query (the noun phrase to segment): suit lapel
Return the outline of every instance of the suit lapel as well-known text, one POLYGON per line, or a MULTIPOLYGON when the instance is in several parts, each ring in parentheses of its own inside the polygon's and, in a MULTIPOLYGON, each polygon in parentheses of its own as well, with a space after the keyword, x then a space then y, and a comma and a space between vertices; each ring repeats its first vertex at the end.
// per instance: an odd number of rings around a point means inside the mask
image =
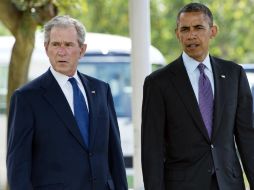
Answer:
POLYGON ((42 86, 45 90, 44 96, 45 98, 53 108, 59 117, 64 123, 65 124, 64 126, 69 130, 76 140, 80 143, 83 148, 87 149, 86 145, 84 143, 75 119, 68 103, 60 87, 55 79, 49 70, 48 70, 46 74, 46 79, 42 86))
POLYGON ((93 146, 97 127, 98 125, 95 124, 96 120, 92 118, 97 115, 96 114, 96 101, 95 103, 98 93, 97 95, 96 89, 87 78, 83 75, 79 73, 78 74, 82 82, 86 92, 87 100, 88 98, 89 114, 89 143, 90 141, 89 149, 91 150, 93 146))
POLYGON ((215 89, 214 104, 214 112, 213 125, 212 140, 214 139, 218 130, 221 119, 223 114, 224 104, 225 92, 224 92, 226 88, 225 83, 227 79, 228 75, 227 77, 226 72, 223 71, 220 65, 220 63, 216 62, 214 58, 212 56, 211 58, 211 62, 213 70, 214 82, 215 89))
POLYGON ((174 74, 174 77, 172 77, 172 80, 176 90, 189 113, 193 119, 196 124, 195 126, 199 129, 207 141, 210 141, 206 128, 205 128, 199 108, 198 103, 188 76, 186 69, 184 65, 181 56, 176 62, 172 63, 172 70, 174 74))

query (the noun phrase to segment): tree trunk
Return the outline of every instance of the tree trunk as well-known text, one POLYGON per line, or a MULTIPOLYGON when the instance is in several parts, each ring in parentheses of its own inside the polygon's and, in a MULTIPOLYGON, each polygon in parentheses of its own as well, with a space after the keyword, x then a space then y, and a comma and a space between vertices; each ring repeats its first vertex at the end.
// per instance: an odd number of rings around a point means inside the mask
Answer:
MULTIPOLYGON (((7 110, 9 107, 10 98, 15 89, 16 89, 25 83, 26 84, 29 65, 34 46, 35 38, 35 34, 37 23, 34 21, 29 12, 24 12, 19 20, 19 25, 14 32, 14 35, 16 40, 13 47, 12 52, 9 68, 8 83, 7 105, 7 110)), ((8 114, 8 109, 7 112, 8 114)))

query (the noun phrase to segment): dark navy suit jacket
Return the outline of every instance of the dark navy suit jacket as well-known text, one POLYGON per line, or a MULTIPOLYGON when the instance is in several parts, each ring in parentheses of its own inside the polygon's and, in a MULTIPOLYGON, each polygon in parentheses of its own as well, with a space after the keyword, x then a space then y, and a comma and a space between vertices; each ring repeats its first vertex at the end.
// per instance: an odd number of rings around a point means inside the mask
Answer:
POLYGON ((108 84, 88 76, 78 73, 84 86, 87 95, 89 107, 90 127, 90 147, 86 147, 83 141, 72 112, 66 99, 60 87, 49 69, 46 73, 19 89, 15 91, 11 99, 8 127, 9 131, 8 138, 7 167, 8 179, 9 185, 11 190, 32 190, 32 189, 45 190, 127 190, 127 184, 123 157, 120 142, 120 138, 116 115, 113 104, 111 92, 108 84))

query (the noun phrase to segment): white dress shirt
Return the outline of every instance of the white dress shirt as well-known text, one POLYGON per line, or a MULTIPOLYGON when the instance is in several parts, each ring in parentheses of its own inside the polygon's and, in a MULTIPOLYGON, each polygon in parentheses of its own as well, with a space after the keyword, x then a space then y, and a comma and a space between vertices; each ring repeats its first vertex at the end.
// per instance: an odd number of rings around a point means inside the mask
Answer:
MULTIPOLYGON (((193 89, 197 100, 199 103, 198 92, 198 84, 199 80, 200 72, 198 68, 198 64, 201 63, 197 61, 190 57, 184 52, 183 52, 182 56, 185 68, 186 68, 187 72, 189 78, 193 89)), ((204 69, 205 73, 209 79, 212 87, 213 94, 214 96, 214 79, 211 64, 209 54, 208 54, 202 63, 206 66, 205 71, 204 69)))
MULTIPOLYGON (((69 77, 54 70, 53 67, 50 67, 50 70, 56 80, 63 92, 68 102, 73 113, 74 114, 73 97, 73 91, 71 83, 67 80, 71 77, 69 77)), ((86 93, 82 83, 79 77, 78 76, 77 71, 76 71, 73 77, 77 80, 78 87, 79 87, 83 95, 84 96, 88 111, 89 111, 88 103, 86 93)))

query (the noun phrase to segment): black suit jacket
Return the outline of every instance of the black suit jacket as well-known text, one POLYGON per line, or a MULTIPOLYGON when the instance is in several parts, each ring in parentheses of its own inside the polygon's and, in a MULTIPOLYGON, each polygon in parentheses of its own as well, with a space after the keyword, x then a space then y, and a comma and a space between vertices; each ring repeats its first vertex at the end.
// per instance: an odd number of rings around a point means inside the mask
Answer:
POLYGON ((254 130, 252 122, 252 99, 249 85, 244 71, 242 67, 232 62, 219 59, 214 57, 210 57, 214 76, 215 96, 215 101, 213 121, 213 130, 211 140, 209 137, 203 122, 202 118, 195 95, 181 57, 170 64, 148 76, 145 81, 142 111, 142 161, 143 177, 146 190, 209 190, 212 174, 216 174, 219 186, 221 190, 244 190, 243 176, 235 145, 236 142, 241 158, 242 163, 252 190, 254 190, 254 130))
POLYGON ((90 147, 86 147, 83 141, 74 117, 67 101, 60 87, 49 70, 46 73, 23 87, 15 91, 11 100, 8 125, 9 129, 8 141, 7 164, 8 181, 11 190, 30 190, 34 189, 47 190, 56 190, 60 189, 69 190, 111 190, 115 189, 120 190, 127 190, 127 184, 125 170, 122 153, 118 126, 109 85, 103 82, 85 75, 78 73, 85 88, 88 100, 89 107, 90 127, 90 147))

